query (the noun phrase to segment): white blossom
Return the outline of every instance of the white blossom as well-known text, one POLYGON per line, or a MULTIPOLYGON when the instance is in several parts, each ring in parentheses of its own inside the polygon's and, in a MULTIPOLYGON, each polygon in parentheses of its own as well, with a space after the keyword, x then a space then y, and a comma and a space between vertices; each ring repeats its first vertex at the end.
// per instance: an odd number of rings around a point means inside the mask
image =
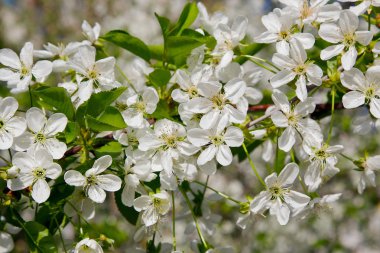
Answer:
POLYGON ((294 162, 286 165, 277 177, 277 173, 273 173, 265 178, 266 189, 253 199, 250 206, 253 213, 262 213, 268 209, 270 210, 270 215, 275 215, 280 225, 285 225, 288 223, 290 215, 295 210, 304 208, 310 202, 310 197, 306 195, 290 189, 299 172, 298 166, 294 162))
POLYGON ((276 8, 274 11, 268 14, 263 16, 261 20, 267 31, 255 37, 254 40, 258 43, 276 43, 276 49, 278 53, 285 55, 289 55, 290 48, 290 44, 289 44, 292 39, 297 39, 305 49, 309 49, 313 47, 315 40, 314 36, 310 33, 299 33, 295 32, 294 25, 295 27, 295 21, 293 17, 289 15, 283 14, 276 8))
POLYGON ((190 156, 197 152, 199 148, 197 148, 185 140, 186 138, 186 129, 181 125, 172 121, 165 119, 161 119, 155 123, 154 130, 149 132, 143 136, 139 140, 139 144, 138 148, 142 151, 147 151, 152 150, 156 151, 152 158, 152 167, 153 171, 161 171, 164 169, 172 172, 173 160, 178 160, 180 155, 190 156))
POLYGON ((91 200, 97 203, 103 203, 106 197, 106 191, 114 192, 119 190, 121 187, 121 180, 118 176, 111 174, 103 174, 106 169, 111 166, 112 162, 111 156, 106 155, 97 159, 94 164, 90 169, 86 171, 84 177, 79 171, 71 170, 67 171, 64 176, 65 182, 70 185, 79 187, 83 187, 86 194, 91 200))
POLYGON ((144 195, 139 197, 134 200, 133 205, 137 212, 142 212, 142 220, 145 226, 148 227, 153 225, 157 223, 160 218, 168 212, 171 206, 169 196, 167 192, 163 191, 155 194, 149 195, 144 195))
POLYGON ((215 128, 207 129, 196 128, 188 130, 188 138, 190 142, 194 145, 198 147, 206 147, 201 152, 198 158, 197 163, 199 165, 204 165, 209 162, 215 157, 219 164, 226 166, 231 164, 233 156, 230 147, 237 147, 241 146, 244 140, 243 132, 240 128, 233 126, 226 126, 226 121, 222 119, 215 128))
POLYGON ((35 63, 33 61, 33 45, 31 42, 27 42, 21 50, 20 57, 11 49, 0 49, 0 63, 7 68, 0 68, 0 81, 7 81, 9 87, 11 87, 13 92, 19 92, 27 90, 32 81, 33 76, 37 82, 41 82, 51 73, 52 69, 52 62, 45 60, 39 61, 35 63))
POLYGON ((16 99, 12 97, 7 97, 5 98, 0 98, 0 150, 9 149, 13 144, 14 137, 18 137, 25 131, 26 127, 26 123, 25 119, 14 115, 18 108, 18 103, 16 99))
POLYGON ((83 103, 84 101, 88 100, 92 93, 101 91, 116 87, 114 74, 115 58, 113 57, 109 57, 96 61, 96 51, 94 47, 88 46, 82 46, 69 62, 69 66, 74 69, 77 73, 76 81, 78 85, 78 88, 76 92, 79 100, 79 104, 83 103))
POLYGON ((271 117, 274 124, 278 127, 282 128, 286 128, 284 132, 281 135, 278 140, 278 145, 280 149, 288 153, 296 142, 296 135, 301 135, 305 141, 306 140, 310 143, 320 143, 323 138, 320 127, 317 122, 307 117, 311 113, 315 110, 315 105, 311 99, 307 99, 303 102, 298 103, 294 108, 291 107, 287 97, 281 92, 277 90, 273 90, 272 99, 278 110, 273 113, 271 117))
POLYGON ((57 113, 53 114, 47 119, 43 111, 35 107, 31 107, 26 113, 26 121, 29 131, 27 131, 23 134, 15 139, 14 145, 14 149, 18 151, 31 150, 29 151, 41 150, 45 150, 52 155, 53 159, 58 159, 62 158, 67 149, 66 143, 59 141, 56 137, 57 134, 64 131, 66 127, 68 120, 66 116, 61 113, 57 113))
POLYGON ((15 178, 9 179, 7 183, 7 187, 13 191, 21 190, 31 186, 32 188, 31 197, 38 203, 43 203, 49 198, 50 194, 50 187, 46 180, 47 178, 52 179, 56 179, 61 174, 62 170, 61 166, 58 164, 53 162, 53 158, 50 154, 43 150, 36 150, 38 151, 25 153, 26 152, 18 152, 13 156, 12 163, 15 168, 18 172, 15 178))
POLYGON ((374 66, 367 69, 365 75, 358 69, 354 68, 348 71, 343 72, 341 76, 341 81, 343 86, 351 90, 343 96, 342 100, 344 107, 350 109, 358 107, 366 103, 370 104, 369 105, 370 111, 373 116, 380 119, 380 66, 374 66))
POLYGON ((350 9, 348 9, 354 13, 354 14, 358 16, 368 11, 369 13, 371 10, 372 6, 376 7, 380 7, 380 0, 338 0, 341 2, 352 2, 359 3, 358 5, 350 7, 350 9))
POLYGON ((312 192, 316 191, 322 182, 330 178, 340 171, 335 166, 338 160, 335 154, 339 153, 343 150, 343 146, 339 145, 329 146, 330 145, 320 143, 316 146, 313 146, 309 148, 305 148, 305 151, 310 155, 309 159, 310 163, 304 176, 305 183, 308 187, 308 191, 312 192))
POLYGON ((380 155, 376 155, 378 156, 369 157, 360 163, 359 170, 361 171, 361 175, 357 188, 359 194, 362 194, 367 185, 369 186, 376 187, 375 172, 376 171, 380 169, 380 155))
POLYGON ((73 252, 74 253, 103 253, 103 249, 102 248, 95 240, 87 238, 83 239, 77 243, 73 252))
POLYGON ((150 87, 146 87, 140 94, 128 94, 131 95, 127 98, 126 103, 127 108, 122 111, 122 115, 127 125, 134 128, 144 128, 145 126, 144 116, 148 114, 152 114, 156 109, 159 98, 157 92, 154 88, 150 87))
POLYGON ((301 43, 297 40, 292 40, 290 46, 290 56, 285 55, 277 53, 273 55, 272 61, 283 69, 274 75, 270 80, 270 82, 273 88, 278 88, 296 79, 296 92, 297 96, 301 101, 305 101, 308 95, 307 89, 306 85, 311 85, 313 84, 318 86, 322 84, 322 80, 323 72, 321 68, 315 64, 307 61, 307 56, 306 52, 301 43))
POLYGON ((209 129, 215 126, 220 119, 225 116, 227 116, 230 123, 240 123, 244 122, 247 112, 248 103, 245 99, 241 99, 245 92, 246 88, 245 82, 239 78, 234 78, 224 85, 216 81, 211 81, 199 84, 198 89, 200 96, 192 99, 185 105, 185 109, 196 114, 202 114, 200 121, 200 126, 205 129, 209 129))
POLYGON ((321 25, 319 30, 319 34, 321 38, 331 43, 336 44, 328 47, 322 50, 320 56, 322 60, 328 60, 342 53, 342 59, 341 59, 344 70, 349 70, 355 65, 358 53, 356 47, 357 43, 366 46, 371 42, 373 36, 372 32, 368 31, 357 31, 359 25, 359 21, 358 17, 349 10, 346 10, 341 12, 339 19, 338 24, 332 23, 326 23, 321 25))

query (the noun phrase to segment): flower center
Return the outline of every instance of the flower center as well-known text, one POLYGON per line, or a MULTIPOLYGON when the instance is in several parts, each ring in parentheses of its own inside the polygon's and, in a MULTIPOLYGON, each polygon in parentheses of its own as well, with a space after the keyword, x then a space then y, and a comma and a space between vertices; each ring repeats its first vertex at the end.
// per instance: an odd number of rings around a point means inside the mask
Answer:
POLYGON ((43 144, 46 140, 46 139, 45 135, 41 133, 37 133, 35 136, 35 141, 43 144))
POLYGON ((280 198, 282 200, 283 200, 284 194, 288 192, 289 190, 287 188, 283 188, 280 186, 275 185, 275 186, 270 187, 269 190, 269 191, 271 194, 272 195, 271 200, 274 200, 280 198))
POLYGON ((137 102, 134 106, 138 112, 144 113, 145 111, 145 107, 146 109, 145 103, 140 101, 141 102, 137 102))
POLYGON ((297 125, 298 121, 298 117, 292 112, 286 115, 288 119, 288 124, 292 126, 293 126, 297 125))
POLYGON ((306 71, 307 67, 306 69, 306 65, 298 65, 298 66, 294 68, 294 72, 299 75, 303 75, 306 71))
POLYGON ((198 91, 196 87, 197 86, 192 86, 188 89, 187 93, 188 92, 190 98, 193 98, 198 97, 198 91))
POLYGON ((21 76, 21 78, 23 78, 28 75, 29 75, 30 71, 23 63, 21 69, 21 74, 20 72, 21 76))
POLYGON ((164 134, 160 137, 165 141, 166 146, 165 144, 164 148, 163 146, 164 150, 168 150, 170 148, 176 148, 177 146, 177 141, 179 140, 177 136, 173 135, 170 135, 164 134))
POLYGON ((138 146, 139 143, 137 138, 136 137, 136 136, 130 134, 129 136, 128 134, 128 141, 129 145, 134 146, 138 146))
POLYGON ((89 79, 96 79, 98 77, 98 73, 94 70, 89 70, 87 74, 88 74, 89 79))
POLYGON ((350 46, 354 45, 356 40, 355 39, 355 34, 349 33, 351 34, 345 34, 344 36, 343 43, 346 47, 350 47, 350 46))
POLYGON ((216 146, 222 145, 224 143, 224 139, 223 136, 214 136, 212 137, 211 138, 211 143, 215 145, 216 146))
POLYGON ((279 39, 282 40, 288 40, 290 36, 290 35, 289 31, 281 31, 279 34, 279 39))
POLYGON ((371 84, 370 87, 368 87, 365 91, 365 95, 366 99, 370 100, 371 99, 375 97, 376 97, 376 92, 378 88, 374 85, 376 84, 371 84))
POLYGON ((215 96, 213 97, 212 98, 211 100, 214 106, 214 108, 221 110, 222 110, 225 104, 226 104, 226 100, 223 94, 220 93, 215 96))
POLYGON ((4 126, 5 125, 4 121, 0 119, 0 131, 4 126))
POLYGON ((39 168, 35 168, 32 173, 33 173, 33 176, 37 179, 45 179, 46 174, 46 170, 44 168, 38 167, 39 168))
POLYGON ((304 0, 302 8, 300 13, 300 17, 301 19, 305 19, 309 17, 313 14, 313 12, 312 8, 310 8, 307 0, 304 0))
POLYGON ((87 177, 86 176, 86 181, 87 185, 94 185, 98 182, 97 181, 96 175, 91 175, 87 177))

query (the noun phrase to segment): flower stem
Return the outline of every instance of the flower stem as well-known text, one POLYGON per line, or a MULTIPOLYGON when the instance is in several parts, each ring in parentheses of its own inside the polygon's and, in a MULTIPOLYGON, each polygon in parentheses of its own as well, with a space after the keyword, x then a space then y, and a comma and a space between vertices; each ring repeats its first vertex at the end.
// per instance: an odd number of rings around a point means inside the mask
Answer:
POLYGON ((33 107, 33 102, 31 90, 31 86, 29 84, 28 88, 29 92, 30 104, 30 106, 33 107))
POLYGON ((253 60, 257 60, 265 63, 269 65, 275 69, 275 70, 280 71, 280 69, 275 65, 271 62, 267 60, 263 59, 259 57, 249 55, 245 55, 243 56, 253 60))
POLYGON ((199 237, 205 249, 207 249, 209 248, 206 241, 205 240, 200 228, 197 217, 196 216, 194 212, 193 208, 189 199, 185 191, 181 188, 179 188, 189 208, 193 218, 199 237))
POLYGON ((333 124, 334 119, 335 103, 335 88, 333 87, 331 91, 332 104, 331 105, 331 116, 329 129, 327 141, 327 144, 329 144, 332 134, 333 124))
POLYGON ((257 178, 264 187, 266 187, 266 185, 264 181, 260 175, 259 174, 252 160, 244 143, 243 142, 242 146, 244 150, 252 169, 255 174, 257 178))
POLYGON ((57 225, 60 238, 63 248, 64 252, 67 253, 67 250, 65 246, 64 240, 61 229, 60 224, 58 222, 56 217, 54 217, 54 219, 57 225))
POLYGON ((236 203, 240 205, 240 204, 244 203, 231 197, 226 194, 215 189, 201 182, 197 181, 192 181, 195 183, 200 185, 205 186, 205 188, 209 189, 216 193, 222 197, 226 199, 236 203))
POLYGON ((341 156, 352 162, 354 162, 354 159, 350 158, 349 156, 345 155, 342 153, 340 153, 341 156))
POLYGON ((256 65, 269 71, 273 73, 276 73, 276 71, 255 60, 254 59, 248 58, 248 60, 252 62, 256 65))
POLYGON ((172 221, 172 234, 173 246, 173 250, 176 251, 176 234, 175 217, 176 213, 175 208, 175 200, 174 191, 172 191, 172 221))

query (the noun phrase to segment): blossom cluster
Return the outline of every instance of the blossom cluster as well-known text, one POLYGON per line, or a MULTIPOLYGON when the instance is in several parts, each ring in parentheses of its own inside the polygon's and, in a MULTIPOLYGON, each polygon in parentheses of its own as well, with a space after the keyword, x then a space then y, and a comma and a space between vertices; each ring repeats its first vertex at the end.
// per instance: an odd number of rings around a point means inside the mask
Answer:
MULTIPOLYGON (((11 203, 4 218, 11 223, 23 206, 30 205, 38 216, 39 206, 53 209, 55 204, 81 232, 77 235, 78 243, 72 247, 74 252, 103 252, 102 246, 109 246, 107 240, 92 238, 83 232, 81 220, 87 222, 95 217, 97 205, 106 201, 108 192, 113 192, 120 211, 131 223, 138 226, 135 239, 148 238, 147 248, 156 247, 154 240, 170 214, 173 220, 173 238, 172 252, 180 252, 175 243, 176 206, 187 206, 187 211, 181 214, 187 218, 192 218, 187 230, 196 229, 199 237, 192 246, 195 251, 211 253, 223 248, 213 247, 201 234, 212 230, 216 225, 207 213, 211 209, 203 202, 205 190, 211 190, 238 205, 239 216, 236 223, 242 230, 267 213, 275 217, 279 224, 285 225, 295 218, 305 218, 319 207, 338 200, 342 193, 336 192, 321 196, 320 188, 340 172, 339 162, 342 158, 350 161, 359 172, 357 190, 361 195, 367 186, 375 186, 375 171, 380 169, 380 155, 366 153, 363 157, 351 158, 346 155, 344 146, 334 142, 333 134, 335 107, 341 104, 341 109, 365 108, 364 120, 356 119, 356 128, 371 131, 380 124, 380 67, 377 57, 380 52, 377 33, 360 27, 361 15, 380 5, 377 1, 356 1, 361 3, 344 11, 339 3, 330 4, 326 1, 280 0, 285 6, 261 17, 266 31, 254 37, 251 45, 245 30, 251 25, 245 17, 229 18, 221 13, 209 15, 203 4, 188 3, 178 22, 170 27, 163 18, 158 16, 164 37, 162 51, 153 53, 155 46, 150 47, 126 32, 117 30, 102 35, 99 23, 92 26, 85 20, 81 26, 86 40, 56 45, 48 42, 42 50, 36 50, 31 42, 26 42, 19 55, 10 49, 0 49, 0 81, 4 82, 12 95, 0 99, 0 148, 9 157, 1 157, 5 164, 1 167, 11 203), (237 200, 207 185, 208 179, 217 173, 227 171, 241 156, 249 161, 249 165, 242 163, 243 167, 251 167, 260 185, 261 191, 247 193, 247 200, 237 200), (115 57, 109 56, 106 45, 108 41, 139 56, 127 67, 120 67, 115 57), (317 114, 321 106, 316 95, 325 92, 329 98, 327 113, 331 115, 329 127, 324 126, 317 114), (270 168, 264 180, 261 176, 266 173, 258 170, 250 153, 260 145, 263 149, 262 158, 270 168), (273 45, 275 51, 268 60, 257 57, 250 47, 265 48, 266 44, 273 45), (24 111, 15 97, 19 93, 29 93, 30 106, 24 111), (190 30, 190 12, 196 10, 200 26, 190 30), (62 197, 57 195, 62 187, 67 194, 62 197), (283 164, 278 164, 280 152, 284 155, 283 164), (140 218, 132 221, 135 212, 140 218), (19 190, 21 194, 18 198, 13 197, 19 190), (264 79, 268 76, 269 82, 263 85, 264 79), (205 184, 199 181, 207 177, 205 184)), ((0 252, 10 252, 13 247, 12 237, 6 232, 1 232, 0 252)))

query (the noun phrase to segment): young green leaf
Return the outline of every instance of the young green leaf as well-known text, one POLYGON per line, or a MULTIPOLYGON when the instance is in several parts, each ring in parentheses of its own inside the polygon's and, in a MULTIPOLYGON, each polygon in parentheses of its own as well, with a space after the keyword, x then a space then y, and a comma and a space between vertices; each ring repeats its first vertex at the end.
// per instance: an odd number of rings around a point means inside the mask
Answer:
POLYGON ((105 40, 110 42, 122 48, 127 50, 136 55, 147 61, 149 61, 151 57, 151 55, 148 46, 142 41, 138 38, 131 35, 127 32, 122 30, 114 30, 107 33, 101 37, 105 40))
POLYGON ((33 95, 37 98, 37 102, 43 107, 56 112, 60 112, 65 114, 70 121, 74 118, 75 110, 69 95, 65 89, 61 87, 48 87, 44 86, 37 89, 33 91, 33 95))

